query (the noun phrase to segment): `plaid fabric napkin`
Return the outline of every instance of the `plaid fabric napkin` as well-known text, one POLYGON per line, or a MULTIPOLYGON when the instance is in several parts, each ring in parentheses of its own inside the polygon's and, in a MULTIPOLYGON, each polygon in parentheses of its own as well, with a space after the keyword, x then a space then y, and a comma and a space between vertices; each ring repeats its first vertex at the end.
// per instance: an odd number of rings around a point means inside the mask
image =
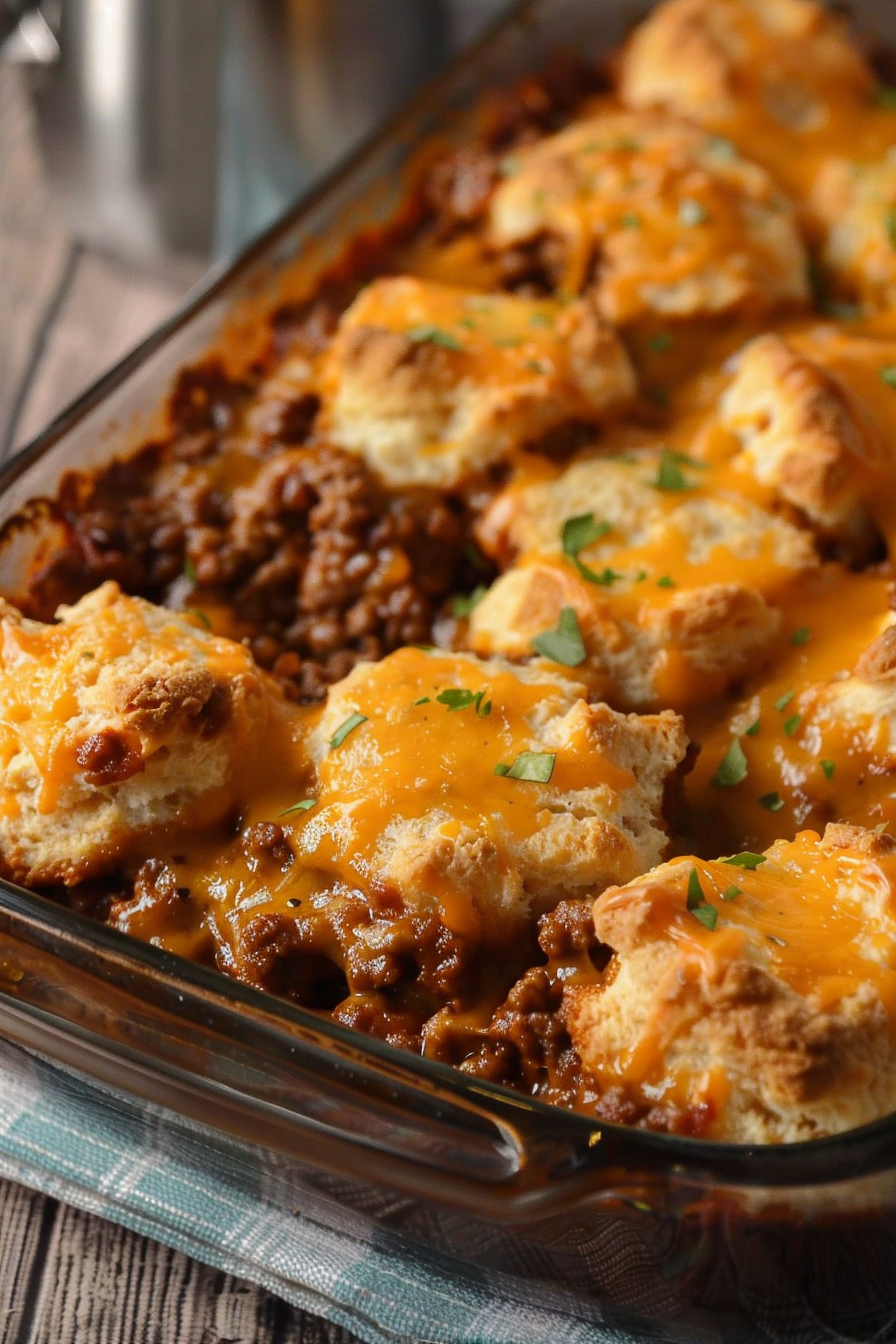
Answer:
POLYGON ((153 1106, 119 1097, 0 1040, 0 1174, 158 1240, 208 1264, 264 1286, 292 1304, 345 1327, 372 1344, 557 1344, 644 1344, 644 1336, 635 1337, 602 1323, 600 1306, 516 1276, 468 1266, 397 1234, 382 1219, 405 1201, 385 1194, 368 1215, 338 1205, 338 1182, 324 1177, 318 1190, 298 1189, 289 1178, 289 1164, 273 1155, 222 1140, 153 1106))

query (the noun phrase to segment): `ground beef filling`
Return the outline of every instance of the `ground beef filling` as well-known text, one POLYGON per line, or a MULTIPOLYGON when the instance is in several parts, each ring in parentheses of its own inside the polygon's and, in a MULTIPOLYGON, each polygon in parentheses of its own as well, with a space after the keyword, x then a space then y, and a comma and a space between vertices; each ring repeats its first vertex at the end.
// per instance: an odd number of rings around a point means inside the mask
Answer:
POLYGON ((425 489, 394 494, 383 487, 360 459, 309 437, 314 416, 305 397, 272 406, 270 419, 246 429, 245 405, 252 388, 228 381, 214 364, 184 373, 170 402, 171 438, 95 476, 74 474, 64 481, 55 510, 64 534, 33 575, 25 607, 28 614, 49 621, 60 603, 71 603, 109 578, 118 581, 126 591, 161 604, 210 614, 219 632, 248 641, 257 662, 281 679, 290 695, 308 702, 318 700, 361 659, 378 659, 402 645, 431 642, 435 622, 450 609, 450 596, 468 592, 492 575, 471 545, 469 511, 460 500, 425 489))

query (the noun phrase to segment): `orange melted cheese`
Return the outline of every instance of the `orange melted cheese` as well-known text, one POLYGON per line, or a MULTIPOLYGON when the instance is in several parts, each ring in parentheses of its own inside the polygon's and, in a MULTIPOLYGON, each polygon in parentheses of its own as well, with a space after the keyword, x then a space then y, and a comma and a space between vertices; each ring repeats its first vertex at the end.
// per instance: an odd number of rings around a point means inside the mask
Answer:
MULTIPOLYGON (((868 856, 822 846, 816 834, 806 830, 790 842, 779 842, 753 871, 718 860, 683 859, 599 899, 596 909, 599 926, 637 909, 640 942, 663 942, 676 953, 663 972, 679 989, 666 992, 665 981, 652 987, 655 995, 632 1047, 624 1054, 602 1055, 597 1047, 588 1068, 603 1087, 622 1085, 689 1105, 710 1100, 716 1115, 724 1107, 725 1077, 720 1071, 694 1073, 689 1062, 669 1067, 670 1051, 678 1035, 690 1031, 694 1014, 670 1006, 681 987, 699 985, 709 997, 734 963, 754 965, 810 1001, 822 1013, 830 1012, 861 986, 871 985, 878 994, 896 1035, 896 854, 868 856), (688 907, 688 889, 695 873, 704 899, 718 914, 714 929, 707 928, 688 907)), ((688 1002, 701 1003, 689 989, 688 1002)))

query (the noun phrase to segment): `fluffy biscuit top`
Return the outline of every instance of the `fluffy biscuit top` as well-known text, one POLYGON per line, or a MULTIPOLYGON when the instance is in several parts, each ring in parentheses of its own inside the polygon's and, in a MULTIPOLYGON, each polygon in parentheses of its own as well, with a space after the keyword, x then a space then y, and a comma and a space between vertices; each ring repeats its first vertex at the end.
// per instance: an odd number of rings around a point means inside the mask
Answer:
POLYGON ((670 713, 641 718, 616 713, 604 705, 585 702, 581 685, 540 666, 522 669, 461 654, 404 649, 375 664, 362 664, 333 689, 310 743, 317 774, 316 806, 293 824, 293 843, 300 866, 367 890, 395 891, 406 906, 439 903, 441 921, 454 933, 495 944, 506 943, 532 918, 569 894, 590 892, 642 870, 664 852, 663 792, 685 757, 686 740, 680 718, 670 713))
POLYGON ((139 838, 155 830, 215 823, 238 799, 237 764, 244 767, 256 750, 279 691, 255 666, 247 649, 207 633, 196 619, 124 595, 109 582, 68 608, 61 608, 56 626, 27 620, 6 602, 0 609, 0 756, 3 769, 0 796, 0 862, 7 875, 27 883, 73 883, 109 870, 126 858, 139 838))
POLYGON ((614 954, 599 985, 569 990, 563 1014, 587 1072, 600 1092, 603 1114, 721 1140, 745 1143, 795 1141, 839 1132, 881 1117, 896 1106, 896 840, 855 827, 831 825, 821 839, 811 830, 772 845, 765 855, 742 854, 726 860, 675 859, 625 887, 608 890, 595 902, 595 928, 614 954))
MULTIPOLYGON (((807 204, 807 214, 820 240, 820 262, 833 292, 847 299, 857 300, 872 309, 887 310, 896 306, 896 148, 892 145, 884 157, 871 161, 858 161, 851 157, 832 157, 824 163, 813 185, 807 204)), ((890 136, 896 137, 896 127, 890 136)))
POLYGON ((751 499, 716 484, 712 466, 668 449, 640 450, 615 458, 587 456, 547 480, 515 482, 497 499, 479 527, 483 549, 509 567, 471 612, 469 642, 479 654, 499 653, 516 658, 528 656, 568 610, 574 613, 583 640, 577 672, 610 701, 638 709, 664 704, 678 708, 724 691, 732 678, 757 661, 773 640, 781 623, 775 604, 801 574, 817 565, 812 542, 788 521, 769 513, 751 499))
POLYGON ((648 113, 612 113, 578 122, 518 153, 518 169, 497 186, 490 204, 488 236, 493 248, 503 250, 552 239, 544 261, 557 285, 574 294, 593 280, 600 310, 612 323, 626 323, 654 314, 682 318, 740 310, 765 311, 785 303, 804 303, 808 298, 805 258, 790 204, 763 170, 739 155, 731 146, 697 128, 648 113))
POLYGON ((665 0, 635 30, 622 57, 619 90, 624 102, 635 108, 661 107, 701 124, 723 126, 749 110, 775 120, 779 133, 815 127, 827 121, 830 107, 850 92, 859 97, 868 93, 873 79, 850 40, 841 18, 814 0, 713 0, 665 0))
POLYGON ((370 283, 345 313, 321 371, 322 414, 319 428, 341 447, 360 454, 389 485, 453 485, 506 456, 513 448, 534 443, 566 422, 599 422, 631 401, 635 391, 635 377, 621 341, 585 300, 566 305, 549 300, 528 300, 500 294, 485 295, 410 277, 391 277, 370 283))
POLYGON ((863 558, 872 551, 877 537, 866 499, 893 464, 891 447, 858 401, 851 396, 848 387, 811 358, 796 351, 783 336, 771 332, 752 341, 738 357, 736 376, 720 401, 720 424, 735 435, 743 448, 735 464, 775 490, 780 499, 800 510, 822 536, 839 541, 849 557, 863 558))

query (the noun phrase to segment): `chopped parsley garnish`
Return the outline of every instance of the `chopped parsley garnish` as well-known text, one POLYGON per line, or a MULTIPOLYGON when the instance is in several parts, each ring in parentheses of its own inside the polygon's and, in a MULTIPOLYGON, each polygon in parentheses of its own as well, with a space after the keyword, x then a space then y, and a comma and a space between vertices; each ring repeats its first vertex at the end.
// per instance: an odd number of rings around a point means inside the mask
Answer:
POLYGON ((413 702, 413 707, 417 707, 426 704, 431 703, 431 698, 428 696, 424 696, 413 702))
POLYGON ((880 85, 875 91, 875 100, 878 106, 884 109, 896 111, 896 88, 885 85, 880 85))
POLYGON ((575 609, 571 607, 564 607, 561 611, 557 627, 553 630, 545 631, 532 639, 531 646, 536 652, 564 666, 575 667, 582 663, 587 656, 575 609))
POLYGON ((81 652, 80 657, 84 659, 90 660, 95 658, 95 653, 91 650, 85 650, 81 652))
POLYGON ((637 152, 642 148, 641 141, 636 138, 628 136, 620 136, 616 142, 615 148, 626 151, 637 152))
POLYGON ((665 491, 685 491, 695 488, 692 482, 688 481, 681 469, 682 464, 693 465, 703 465, 694 463, 692 459, 671 449, 665 448, 661 457, 657 475, 651 483, 655 488, 665 491))
POLYGON ((706 222, 708 215, 704 206, 698 201, 691 198, 683 198, 679 204, 678 213, 678 223, 684 227, 694 227, 706 222))
POLYGON ((664 353, 671 349, 673 344, 673 339, 671 335, 667 333, 661 332, 654 335, 649 339, 648 346, 651 351, 659 353, 664 353))
POLYGON ((718 917, 717 908, 705 900, 696 868, 692 868, 689 875, 686 904, 688 910, 711 932, 715 929, 718 917))
POLYGON ((742 894, 742 889, 735 885, 730 885, 725 891, 721 893, 722 899, 726 901, 732 901, 742 894))
POLYGON ((731 866, 741 867, 747 870, 753 871, 766 861, 766 856, 747 851, 743 851, 735 855, 722 859, 721 862, 731 866))
POLYGON ((642 221, 640 215, 634 212, 630 212, 623 215, 621 221, 623 228, 635 230, 640 229, 642 221))
POLYGON ((825 759, 821 761, 821 767, 826 780, 830 781, 835 773, 836 763, 832 760, 825 759))
POLYGON ((801 627, 792 633, 790 640, 791 645, 800 646, 807 644, 811 637, 811 632, 809 627, 801 627))
POLYGON ((739 738, 735 736, 711 781, 715 787, 730 787, 738 785, 747 777, 748 769, 748 762, 741 746, 739 738))
POLYGON ((761 718, 757 718, 754 722, 749 725, 745 730, 745 735, 753 737, 757 735, 760 730, 761 724, 761 718))
POLYGON ((885 220, 885 227, 889 244, 892 249, 896 251, 896 211, 890 210, 886 213, 885 220))
POLYGON ((477 325, 475 319, 469 316, 461 318, 458 322, 458 325, 468 330, 475 330, 477 325))
POLYGON ((530 315, 529 322, 530 326, 541 328, 549 328, 553 326, 554 322, 553 317, 549 314, 539 311, 530 315))
POLYGON ((784 732, 788 737, 792 737, 799 728, 802 721, 802 716, 798 714, 793 714, 784 721, 783 728, 784 732))
POLYGON ((439 693, 436 697, 437 702, 447 706, 449 712, 461 710, 471 707, 475 707, 477 715, 481 717, 487 717, 492 708, 492 701, 485 699, 485 691, 481 690, 477 692, 464 688, 447 688, 439 693))
POLYGON ((551 778, 557 753, 542 753, 527 751, 519 754, 510 766, 500 762, 494 769, 494 774, 517 780, 547 783, 551 778))
POLYGON ((592 513, 569 518, 563 525, 561 532, 561 542, 564 555, 573 563, 580 575, 588 581, 603 586, 608 586, 623 576, 608 568, 599 573, 591 569, 582 562, 579 557, 581 551, 605 536, 612 530, 612 525, 605 521, 596 521, 592 513))
POLYGON ((464 557, 477 569, 484 572, 491 572, 491 567, 489 562, 475 543, 469 538, 464 545, 464 557))
POLYGON ((407 333, 410 341, 416 344, 431 343, 452 351, 458 352, 464 349, 463 345, 452 334, 437 326, 430 324, 424 324, 413 328, 407 333))
POLYGON ((183 575, 191 584, 195 584, 199 581, 195 563, 191 557, 187 556, 184 561, 183 568, 183 575))
POLYGON ((507 155, 500 162, 499 169, 501 176, 506 178, 518 175, 522 167, 522 162, 518 155, 507 155))
POLYGON ((776 790, 761 796, 757 800, 760 806, 773 813, 780 811, 784 806, 784 801, 776 790))
POLYGON ((337 728, 330 740, 330 744, 331 748, 338 748, 352 732, 362 724, 368 720, 366 716, 355 711, 337 728))
POLYGON ((469 595, 459 595, 454 597, 452 603, 452 610, 455 617, 461 619, 469 617, 474 609, 482 600, 488 589, 483 585, 478 585, 469 595))
POLYGON ((288 807, 278 814, 280 818, 296 812, 303 812, 307 811, 315 806, 318 800, 316 799, 305 799, 288 807))
POLYGON ((186 608, 187 613, 196 619, 202 625, 205 630, 212 630, 212 624, 206 613, 200 609, 192 607, 186 608))
POLYGON ((774 708, 781 713, 791 702, 795 695, 795 690, 790 690, 777 699, 774 703, 774 708))
POLYGON ((657 587, 664 588, 673 588, 677 585, 670 576, 666 575, 657 580, 657 587))
POLYGON ((896 365, 891 365, 882 367, 879 372, 879 376, 882 382, 891 387, 896 388, 896 365))
POLYGON ((529 359, 524 362, 524 369, 537 375, 544 375, 548 370, 544 363, 538 360, 529 359))

